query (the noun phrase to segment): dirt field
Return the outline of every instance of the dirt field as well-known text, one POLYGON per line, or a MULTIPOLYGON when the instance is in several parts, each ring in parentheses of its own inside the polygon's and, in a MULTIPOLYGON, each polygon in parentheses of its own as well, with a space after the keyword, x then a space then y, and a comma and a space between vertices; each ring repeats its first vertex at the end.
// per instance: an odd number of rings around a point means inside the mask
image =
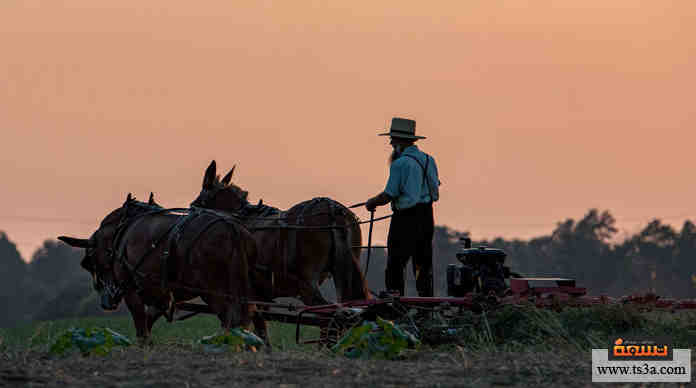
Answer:
POLYGON ((237 353, 213 354, 189 347, 163 345, 148 349, 133 348, 117 350, 105 357, 85 357, 74 355, 64 358, 55 358, 46 353, 30 352, 14 355, 11 359, 6 355, 0 362, 0 386, 140 387, 281 387, 349 386, 360 387, 380 386, 387 387, 443 387, 466 386, 478 387, 499 386, 554 387, 591 385, 589 352, 575 356, 546 353, 480 353, 469 355, 455 349, 451 352, 436 352, 428 351, 412 354, 400 361, 379 361, 349 360, 321 352, 282 351, 271 354, 257 353, 237 353))
MULTIPOLYGON (((506 328, 500 335, 511 345, 517 342, 518 346, 481 346, 486 341, 462 340, 462 346, 452 344, 410 351, 397 361, 351 360, 312 346, 295 344, 295 326, 271 322, 270 332, 276 350, 272 353, 209 353, 197 343, 204 336, 219 332, 219 323, 213 316, 203 316, 172 324, 158 321, 153 330, 155 346, 143 348, 136 346, 114 348, 109 355, 83 357, 78 354, 59 357, 48 352, 51 344, 70 327, 108 327, 131 338, 135 337, 133 325, 128 316, 78 318, 34 323, 11 329, 0 329, 0 386, 103 387, 347 387, 481 387, 504 386, 531 387, 568 387, 591 386, 591 346, 576 345, 592 333, 567 326, 571 323, 611 323, 612 330, 622 327, 619 323, 632 322, 635 316, 629 314, 622 318, 619 311, 599 310, 544 316, 543 322, 525 320, 523 316, 515 315, 503 320, 490 320, 492 334, 506 328), (537 344, 520 346, 519 341, 535 337, 537 344), (509 349, 523 349, 518 352, 509 349)), ((655 316, 636 333, 648 335, 669 335, 675 338, 675 346, 693 348, 696 338, 693 315, 685 316, 683 322, 676 319, 674 314, 660 320, 663 314, 655 316)), ((315 328, 305 328, 308 338, 314 338, 318 333, 315 328)), ((641 385, 601 384, 596 386, 637 386, 641 385)), ((692 370, 696 370, 696 358, 692 358, 692 370)))

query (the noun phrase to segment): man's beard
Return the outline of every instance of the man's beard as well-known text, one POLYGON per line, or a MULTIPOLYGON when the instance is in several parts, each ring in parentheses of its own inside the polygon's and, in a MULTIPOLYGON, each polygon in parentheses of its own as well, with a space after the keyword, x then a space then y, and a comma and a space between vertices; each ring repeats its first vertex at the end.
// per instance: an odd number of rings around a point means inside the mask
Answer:
POLYGON ((401 154, 400 150, 397 148, 395 148, 390 155, 388 161, 390 165, 397 159, 398 159, 401 154))

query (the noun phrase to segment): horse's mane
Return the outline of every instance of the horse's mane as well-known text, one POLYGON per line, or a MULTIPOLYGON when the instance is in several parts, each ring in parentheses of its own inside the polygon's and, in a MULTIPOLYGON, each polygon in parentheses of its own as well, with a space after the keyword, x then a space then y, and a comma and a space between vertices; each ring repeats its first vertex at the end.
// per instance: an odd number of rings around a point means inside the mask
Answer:
POLYGON ((121 216, 122 207, 121 207, 117 209, 116 209, 111 212, 104 218, 100 224, 100 228, 110 224, 118 222, 120 220, 121 216))
POLYGON ((135 198, 128 200, 120 207, 116 209, 111 212, 104 218, 100 224, 100 228, 113 223, 118 223, 121 219, 124 211, 128 211, 128 209, 132 209, 134 207, 139 210, 137 214, 148 211, 163 209, 163 207, 156 203, 149 203, 136 200, 134 199, 135 198))
POLYGON ((238 199, 243 205, 239 212, 241 216, 258 216, 263 217, 274 216, 283 213, 281 209, 263 204, 261 199, 257 205, 252 205, 242 193, 246 193, 248 196, 248 191, 245 190, 231 182, 226 184, 222 182, 219 175, 217 175, 213 183, 216 189, 231 190, 235 193, 238 199))

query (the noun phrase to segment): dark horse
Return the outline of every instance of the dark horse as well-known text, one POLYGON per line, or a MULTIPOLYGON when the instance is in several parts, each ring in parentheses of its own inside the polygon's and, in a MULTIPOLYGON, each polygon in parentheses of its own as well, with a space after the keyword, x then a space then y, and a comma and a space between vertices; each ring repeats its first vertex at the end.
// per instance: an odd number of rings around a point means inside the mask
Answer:
POLYGON ((257 241, 260 252, 259 259, 271 270, 274 281, 273 297, 298 297, 307 305, 328 303, 319 291, 318 287, 330 273, 333 277, 339 301, 365 299, 370 298, 365 280, 360 270, 359 258, 362 239, 359 221, 355 214, 339 203, 329 198, 316 198, 302 202, 285 211, 261 204, 251 205, 247 200, 248 193, 230 182, 235 167, 221 180, 216 173, 216 163, 214 159, 205 172, 201 192, 190 206, 219 210, 238 216, 257 241))
POLYGON ((151 195, 149 203, 137 202, 129 194, 123 206, 113 211, 104 218, 96 232, 88 240, 62 236, 58 238, 72 246, 86 249, 86 254, 80 265, 93 275, 95 289, 100 293, 102 309, 114 310, 124 299, 132 316, 139 342, 148 342, 154 322, 163 315, 172 320, 177 303, 200 297, 219 318, 223 328, 249 326, 252 314, 257 331, 268 343, 265 322, 259 321, 260 317, 253 314, 253 307, 246 302, 253 298, 271 299, 251 292, 271 285, 257 283, 263 280, 261 276, 255 276, 254 268, 258 255, 255 240, 241 224, 231 218, 203 210, 165 209, 155 203, 151 195), (255 277, 254 288, 249 277, 255 277))

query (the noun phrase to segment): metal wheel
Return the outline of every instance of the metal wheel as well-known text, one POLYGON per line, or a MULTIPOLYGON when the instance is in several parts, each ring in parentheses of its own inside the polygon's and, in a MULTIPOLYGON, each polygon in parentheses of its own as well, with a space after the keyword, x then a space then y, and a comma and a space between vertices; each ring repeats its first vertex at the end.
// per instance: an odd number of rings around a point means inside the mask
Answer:
POLYGON ((338 309, 330 321, 325 325, 320 327, 320 346, 326 347, 330 347, 336 344, 345 334, 349 330, 359 324, 363 321, 362 311, 354 309, 338 309))

